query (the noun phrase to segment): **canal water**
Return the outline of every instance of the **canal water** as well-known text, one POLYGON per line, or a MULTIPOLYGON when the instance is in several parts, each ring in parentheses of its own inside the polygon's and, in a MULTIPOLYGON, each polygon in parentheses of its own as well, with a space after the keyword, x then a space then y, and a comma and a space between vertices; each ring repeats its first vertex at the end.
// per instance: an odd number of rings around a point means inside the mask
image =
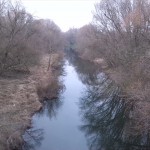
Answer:
POLYGON ((25 139, 28 145, 28 149, 43 150, 86 150, 88 149, 86 141, 84 134, 79 128, 81 124, 81 118, 79 114, 79 106, 78 108, 79 99, 81 95, 84 88, 84 84, 80 81, 76 72, 73 66, 66 62, 65 66, 65 70, 66 76, 64 76, 64 80, 63 84, 65 85, 65 90, 58 100, 56 99, 45 102, 45 106, 43 111, 38 113, 33 116, 32 125, 33 125, 32 129, 28 130, 24 136, 25 139))
POLYGON ((143 124, 145 126, 148 120, 145 119, 145 122, 141 122, 139 118, 141 114, 138 113, 136 105, 137 101, 131 101, 131 99, 127 99, 121 89, 100 70, 100 68, 87 61, 84 61, 76 57, 69 57, 69 59, 65 64, 64 68, 66 75, 61 78, 65 87, 65 91, 61 93, 58 99, 49 100, 44 102, 44 107, 37 113, 33 116, 32 123, 32 128, 26 131, 23 136, 25 143, 23 146, 23 150, 150 150, 150 135, 149 128, 143 128, 143 124))

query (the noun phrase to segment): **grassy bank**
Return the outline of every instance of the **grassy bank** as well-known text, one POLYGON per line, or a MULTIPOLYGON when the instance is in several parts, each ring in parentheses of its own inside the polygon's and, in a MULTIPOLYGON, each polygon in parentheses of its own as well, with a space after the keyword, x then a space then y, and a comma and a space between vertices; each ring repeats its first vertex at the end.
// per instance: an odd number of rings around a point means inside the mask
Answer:
POLYGON ((0 150, 19 149, 22 143, 22 139, 21 135, 23 134, 25 129, 28 127, 30 127, 31 117, 35 112, 39 110, 42 105, 40 102, 41 101, 45 98, 52 99, 50 98, 56 97, 58 92, 62 87, 58 81, 58 78, 62 64, 60 60, 62 59, 59 54, 55 54, 53 59, 51 63, 51 66, 49 70, 47 70, 49 59, 48 55, 44 55, 41 60, 39 66, 35 66, 32 68, 30 68, 30 74, 21 74, 16 77, 0 78, 0 150))

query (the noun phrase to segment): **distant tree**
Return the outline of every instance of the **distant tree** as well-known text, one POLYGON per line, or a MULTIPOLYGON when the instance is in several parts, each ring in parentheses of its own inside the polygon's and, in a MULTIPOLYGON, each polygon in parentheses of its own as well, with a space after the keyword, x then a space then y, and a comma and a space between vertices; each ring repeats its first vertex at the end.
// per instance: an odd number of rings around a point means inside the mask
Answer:
POLYGON ((76 49, 76 40, 77 36, 76 38, 77 34, 77 31, 79 30, 72 28, 74 29, 70 29, 64 34, 65 40, 65 50, 68 51, 75 51, 76 49))
POLYGON ((77 52, 84 58, 88 59, 92 59, 99 56, 99 37, 97 29, 91 24, 87 25, 86 25, 79 29, 77 33, 77 37, 76 42, 77 46, 76 47, 77 52))
POLYGON ((52 54, 59 51, 63 49, 63 37, 60 29, 53 21, 49 20, 45 20, 41 19, 42 20, 38 20, 35 22, 39 24, 37 25, 36 26, 36 27, 39 33, 40 39, 43 39, 39 42, 41 42, 41 45, 43 45, 43 51, 44 51, 49 54, 49 58, 48 69, 48 71, 51 65, 52 55, 52 54))

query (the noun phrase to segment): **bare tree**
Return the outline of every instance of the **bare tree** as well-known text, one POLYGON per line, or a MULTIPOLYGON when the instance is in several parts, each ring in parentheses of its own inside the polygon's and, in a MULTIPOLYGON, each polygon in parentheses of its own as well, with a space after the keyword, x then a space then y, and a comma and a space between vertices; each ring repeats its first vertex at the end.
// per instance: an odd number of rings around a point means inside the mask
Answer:
POLYGON ((106 48, 106 52, 108 51, 111 57, 107 58, 110 59, 112 64, 115 65, 119 64, 126 65, 127 67, 131 65, 131 60, 135 60, 135 58, 138 60, 140 56, 145 54, 146 53, 149 46, 148 38, 149 36, 149 20, 150 6, 148 1, 141 0, 135 1, 137 0, 128 1, 130 0, 111 0, 105 1, 107 0, 102 0, 101 2, 96 4, 95 7, 95 22, 98 28, 104 34, 103 38, 105 35, 105 40, 107 40, 106 48))
POLYGON ((99 50, 99 41, 98 32, 97 30, 93 25, 89 24, 90 25, 86 25, 79 29, 77 33, 77 39, 76 41, 77 45, 76 47, 78 52, 81 56, 81 57, 89 59, 94 59, 92 58, 98 57, 99 53, 98 48, 99 50))
POLYGON ((38 63, 40 55, 43 53, 48 53, 49 55, 49 59, 48 70, 50 69, 49 68, 52 64, 52 54, 59 50, 63 49, 63 39, 61 31, 59 28, 53 21, 40 19, 41 20, 36 20, 28 13, 26 11, 18 1, 14 6, 10 1, 8 2, 0 0, 0 5, 0 44, 0 74, 2 74, 8 71, 16 70, 24 70, 28 71, 30 66, 31 66, 38 63))
POLYGON ((61 31, 59 28, 53 21, 49 20, 38 20, 40 21, 41 29, 40 28, 41 32, 43 41, 44 46, 45 44, 44 50, 45 48, 45 52, 49 54, 49 58, 48 69, 49 71, 49 69, 52 64, 51 65, 52 61, 52 54, 63 49, 63 39, 61 31))
POLYGON ((31 35, 29 28, 33 20, 32 16, 26 12, 24 8, 18 3, 15 4, 17 5, 13 5, 10 3, 6 3, 4 8, 7 10, 3 10, 4 13, 1 19, 1 34, 0 39, 1 43, 0 58, 0 72, 1 74, 7 70, 11 70, 17 68, 15 67, 23 68, 21 67, 28 69, 28 66, 33 64, 33 59, 32 55, 35 55, 36 58, 36 54, 34 51, 31 51, 31 47, 28 44, 28 42, 33 33, 31 35))

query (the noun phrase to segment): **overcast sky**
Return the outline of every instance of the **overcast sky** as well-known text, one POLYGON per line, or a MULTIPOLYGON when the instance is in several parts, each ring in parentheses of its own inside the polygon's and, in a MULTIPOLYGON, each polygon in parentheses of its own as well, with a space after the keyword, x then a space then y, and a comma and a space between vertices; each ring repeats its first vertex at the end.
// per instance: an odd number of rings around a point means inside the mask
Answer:
POLYGON ((95 4, 96 0, 21 0, 27 11, 40 18, 49 19, 53 20, 61 29, 62 31, 66 31, 70 28, 74 27, 77 28, 81 27, 86 24, 87 24, 92 21, 92 12, 94 9, 94 2, 95 4))

